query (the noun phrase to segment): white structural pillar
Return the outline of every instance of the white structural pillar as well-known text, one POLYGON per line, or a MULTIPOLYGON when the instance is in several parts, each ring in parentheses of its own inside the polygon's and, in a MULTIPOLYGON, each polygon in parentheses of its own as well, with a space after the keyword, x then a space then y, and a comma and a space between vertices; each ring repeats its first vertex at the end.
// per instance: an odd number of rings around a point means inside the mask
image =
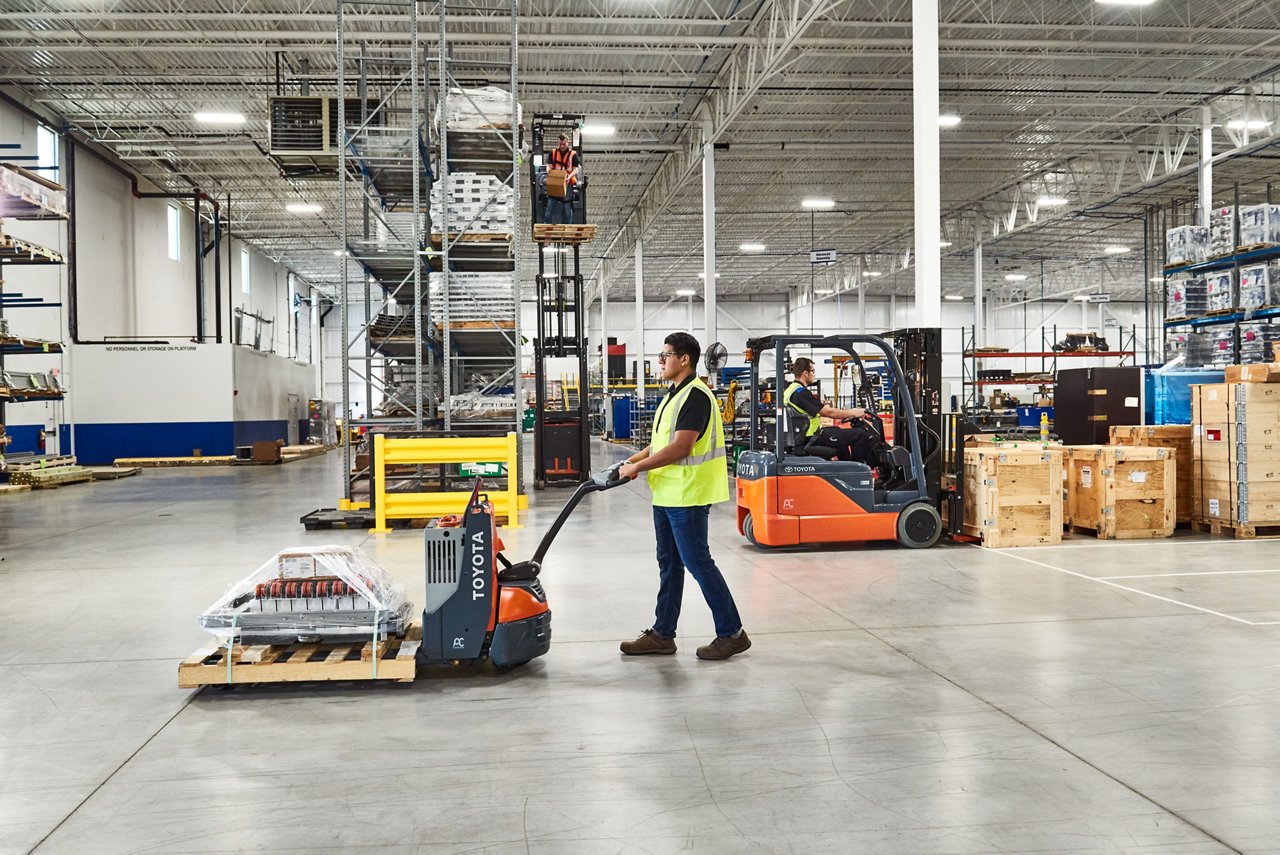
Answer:
POLYGON ((916 327, 941 327, 941 222, 940 167, 938 0, 912 0, 914 138, 915 278, 916 327))
POLYGON ((1205 105, 1202 109, 1202 132, 1200 150, 1199 203, 1199 226, 1210 227, 1210 213, 1213 205, 1212 190, 1212 160, 1213 156, 1212 109, 1205 105))
MULTIPOLYGON (((608 314, 608 285, 602 274, 598 273, 601 297, 601 331, 600 340, 601 344, 602 390, 606 406, 606 421, 611 417, 611 407, 609 407, 609 357, 607 312, 608 314)), ((584 379, 584 383, 588 382, 584 379)))
POLYGON ((974 347, 985 346, 984 305, 983 258, 983 242, 979 239, 975 241, 974 254, 974 273, 973 277, 974 291, 974 347))
POLYGON ((714 148, 711 123, 707 120, 703 127, 703 227, 704 249, 704 302, 705 324, 703 347, 704 352, 718 340, 716 294, 716 229, 714 148))
POLYGON ((641 240, 636 240, 634 252, 635 296, 635 343, 634 350, 636 354, 636 400, 642 404, 645 398, 645 356, 644 352, 645 332, 645 321, 643 287, 643 249, 641 240))

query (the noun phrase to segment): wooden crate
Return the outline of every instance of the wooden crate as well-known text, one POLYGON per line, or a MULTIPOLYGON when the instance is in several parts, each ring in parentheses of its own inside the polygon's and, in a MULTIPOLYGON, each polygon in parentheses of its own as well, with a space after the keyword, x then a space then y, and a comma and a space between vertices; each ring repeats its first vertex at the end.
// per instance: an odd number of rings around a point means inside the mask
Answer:
POLYGON ((1134 539, 1171 537, 1176 524, 1176 464, 1174 451, 1169 448, 1109 446, 1094 445, 1069 447, 1067 467, 1066 522, 1074 530, 1092 531, 1101 539, 1134 539))
POLYGON ((1217 534, 1235 533, 1236 537, 1255 537, 1260 532, 1280 527, 1280 384, 1241 383, 1193 386, 1192 409, 1196 422, 1193 433, 1193 471, 1194 513, 1198 528, 1217 534))
POLYGON ((966 449, 964 455, 964 533, 981 538, 984 547, 999 548, 1056 544, 1061 542, 1063 531, 1063 511, 1062 490, 1064 453, 1061 449, 983 447, 966 449))
POLYGON ((409 626, 404 638, 386 638, 375 644, 370 640, 343 642, 278 645, 232 645, 229 665, 226 644, 199 649, 178 665, 179 688, 196 688, 201 686, 316 681, 385 681, 412 682, 416 675, 416 655, 421 643, 421 625, 409 626))
POLYGON ((1193 429, 1191 425, 1163 425, 1159 426, 1114 426, 1110 428, 1110 441, 1112 445, 1168 448, 1173 450, 1176 467, 1176 509, 1175 518, 1177 523, 1190 523, 1194 515, 1193 462, 1193 429))

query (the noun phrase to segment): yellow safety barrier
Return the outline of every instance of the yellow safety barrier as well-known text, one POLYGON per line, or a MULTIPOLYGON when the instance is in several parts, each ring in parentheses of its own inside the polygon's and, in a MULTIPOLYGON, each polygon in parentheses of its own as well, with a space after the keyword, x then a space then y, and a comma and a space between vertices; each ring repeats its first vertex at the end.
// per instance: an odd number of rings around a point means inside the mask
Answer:
POLYGON ((517 490, 518 481, 517 452, 518 436, 512 432, 502 437, 389 438, 380 434, 374 436, 374 456, 373 465, 376 524, 373 533, 389 532, 387 519, 425 518, 464 512, 471 491, 401 493, 388 493, 386 489, 386 471, 389 466, 478 463, 500 461, 506 464, 508 476, 507 490, 488 494, 496 515, 507 517, 507 527, 518 528, 518 510, 521 502, 517 490))

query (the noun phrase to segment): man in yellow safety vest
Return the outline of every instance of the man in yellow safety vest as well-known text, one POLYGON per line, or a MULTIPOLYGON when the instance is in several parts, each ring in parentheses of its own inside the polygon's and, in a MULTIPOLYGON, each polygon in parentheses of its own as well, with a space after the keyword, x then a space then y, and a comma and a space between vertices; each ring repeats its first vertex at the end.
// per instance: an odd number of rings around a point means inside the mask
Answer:
POLYGON ((784 390, 783 403, 801 418, 808 420, 804 438, 796 446, 802 446, 819 438, 827 445, 841 449, 840 459, 853 459, 846 450, 853 446, 862 434, 857 431, 833 426, 822 428, 821 417, 837 420, 859 420, 867 417, 867 412, 862 406, 849 409, 837 408, 822 402, 808 388, 816 380, 816 366, 810 358, 800 357, 792 362, 793 381, 784 390))
POLYGON ((662 377, 672 383, 655 415, 650 446, 629 458, 619 471, 620 477, 631 478, 647 471, 652 498, 660 580, 654 624, 633 641, 623 642, 620 649, 625 655, 675 654, 676 627, 680 613, 686 567, 699 585, 715 621, 716 639, 696 650, 698 659, 723 660, 747 650, 751 645, 728 587, 709 551, 708 528, 710 505, 729 500, 723 424, 712 391, 694 374, 701 351, 698 341, 688 333, 678 332, 667 335, 659 360, 662 377))

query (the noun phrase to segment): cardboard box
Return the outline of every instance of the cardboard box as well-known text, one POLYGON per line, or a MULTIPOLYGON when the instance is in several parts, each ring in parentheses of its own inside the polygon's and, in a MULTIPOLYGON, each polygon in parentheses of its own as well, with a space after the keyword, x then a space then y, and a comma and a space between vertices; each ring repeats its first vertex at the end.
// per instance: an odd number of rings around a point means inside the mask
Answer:
POLYGON ((1093 531, 1101 539, 1133 539, 1170 537, 1175 529, 1176 497, 1176 465, 1173 451, 1168 448, 1108 446, 1073 446, 1068 449, 1067 470, 1066 523, 1073 528, 1093 531))
POLYGON ((282 446, 276 441, 253 442, 252 449, 252 460, 257 463, 279 463, 281 460, 280 450, 282 446))
POLYGON ((1059 449, 1019 449, 995 447, 967 448, 964 453, 964 532, 982 538, 983 546, 990 548, 1059 544, 1062 538, 1063 495, 1062 490, 1064 453, 1059 449))
POLYGON ((548 169, 547 173, 546 190, 548 196, 561 199, 567 195, 567 179, 568 175, 567 171, 558 169, 548 169))
POLYGON ((1280 383, 1280 363, 1260 363, 1245 365, 1231 366, 1226 369, 1225 378, 1228 383, 1280 383))

